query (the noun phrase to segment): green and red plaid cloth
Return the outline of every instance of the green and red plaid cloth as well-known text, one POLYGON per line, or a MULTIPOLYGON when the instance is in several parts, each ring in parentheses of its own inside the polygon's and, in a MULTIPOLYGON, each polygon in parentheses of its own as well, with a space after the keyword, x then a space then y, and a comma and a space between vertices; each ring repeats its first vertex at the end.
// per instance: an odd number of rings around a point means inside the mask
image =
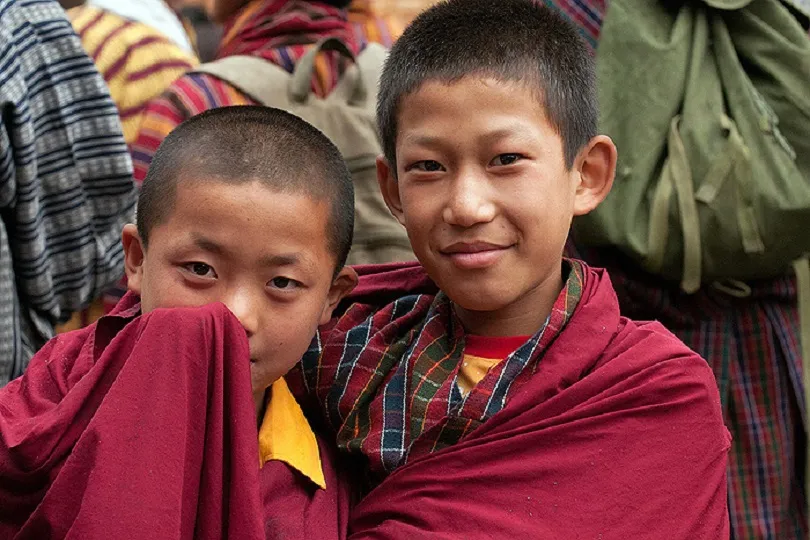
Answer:
POLYGON ((332 429, 336 431, 339 449, 363 453, 368 458, 372 475, 377 481, 409 461, 452 445, 504 408, 507 402, 534 373, 543 354, 563 329, 579 303, 582 293, 584 273, 579 261, 564 261, 565 285, 543 327, 523 345, 492 369, 465 397, 456 383, 466 341, 463 329, 445 293, 411 295, 402 297, 378 310, 375 304, 354 304, 339 318, 339 327, 321 329, 326 340, 316 339, 302 361, 302 377, 289 377, 296 394, 316 399, 332 429))

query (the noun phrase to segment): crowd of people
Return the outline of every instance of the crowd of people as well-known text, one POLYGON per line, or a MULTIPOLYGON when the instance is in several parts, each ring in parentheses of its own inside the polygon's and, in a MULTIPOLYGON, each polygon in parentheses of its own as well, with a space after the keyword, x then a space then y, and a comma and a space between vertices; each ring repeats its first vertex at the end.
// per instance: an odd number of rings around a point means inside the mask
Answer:
POLYGON ((0 0, 0 523, 0 538, 662 538, 808 539, 810 346, 810 3, 805 0, 447 0, 427 3, 415 19, 380 12, 372 0, 0 0))

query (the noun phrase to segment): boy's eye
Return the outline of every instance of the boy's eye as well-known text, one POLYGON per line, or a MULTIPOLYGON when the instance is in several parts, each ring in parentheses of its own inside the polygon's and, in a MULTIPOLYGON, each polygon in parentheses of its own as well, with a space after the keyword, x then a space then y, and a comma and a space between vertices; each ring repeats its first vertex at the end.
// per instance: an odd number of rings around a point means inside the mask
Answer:
POLYGON ((195 276, 202 278, 215 279, 217 276, 213 268, 209 265, 205 263, 199 262, 192 262, 184 265, 184 269, 186 270, 195 276))
POLYGON ((289 278, 283 277, 276 277, 270 282, 273 287, 277 289, 284 290, 293 290, 299 286, 299 282, 289 278))
POLYGON ((520 160, 523 156, 519 154, 515 153, 508 153, 499 155, 495 158, 494 158, 490 164, 493 166, 507 166, 515 163, 520 160))
POLYGON ((439 162, 432 160, 424 160, 415 163, 408 168, 410 170, 417 170, 425 172, 437 172, 443 170, 442 166, 439 162))

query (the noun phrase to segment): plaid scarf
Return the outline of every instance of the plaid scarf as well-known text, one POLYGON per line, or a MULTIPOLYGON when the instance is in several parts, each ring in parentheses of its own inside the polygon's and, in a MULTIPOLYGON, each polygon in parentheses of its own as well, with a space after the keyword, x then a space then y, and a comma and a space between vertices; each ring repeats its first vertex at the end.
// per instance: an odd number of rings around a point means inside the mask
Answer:
MULTIPOLYGON (((225 24, 223 39, 217 54, 218 58, 237 55, 259 56, 292 72, 296 63, 314 43, 325 37, 338 37, 357 55, 360 47, 348 22, 347 11, 324 3, 301 0, 253 0, 225 24)), ((332 89, 348 63, 336 53, 331 52, 319 55, 316 64, 317 79, 327 77, 331 80, 313 80, 313 89, 320 95, 323 89, 332 89)))
POLYGON ((359 304, 351 306, 331 330, 323 330, 302 361, 304 393, 314 394, 337 436, 340 449, 363 453, 369 460, 371 473, 379 479, 413 459, 455 444, 503 408, 535 372, 545 352, 568 322, 582 296, 584 270, 580 262, 571 260, 564 263, 567 281, 543 327, 522 346, 489 371, 465 398, 456 383, 465 345, 465 334, 448 298, 444 293, 413 295, 401 298, 381 309, 359 304))

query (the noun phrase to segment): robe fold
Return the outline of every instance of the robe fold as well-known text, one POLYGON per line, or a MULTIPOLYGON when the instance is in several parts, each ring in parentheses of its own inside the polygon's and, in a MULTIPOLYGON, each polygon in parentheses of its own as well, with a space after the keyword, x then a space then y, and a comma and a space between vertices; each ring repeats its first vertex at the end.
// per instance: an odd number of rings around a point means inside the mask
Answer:
POLYGON ((620 316, 617 300, 606 272, 585 266, 580 302, 558 336, 535 358, 534 371, 508 393, 503 407, 450 445, 438 445, 449 427, 464 420, 465 406, 450 407, 435 429, 416 430, 413 416, 403 424, 400 420, 401 402, 413 403, 413 388, 425 379, 412 379, 404 394, 390 391, 400 380, 401 366, 379 361, 381 352, 396 350, 420 362, 436 353, 443 363, 458 338, 432 332, 428 347, 420 350, 421 336, 443 316, 432 296, 436 291, 419 266, 397 265, 382 269, 364 268, 353 300, 361 299, 320 333, 318 358, 311 354, 302 367, 303 392, 313 393, 338 435, 338 446, 384 464, 393 447, 388 441, 405 441, 401 459, 353 511, 349 529, 351 539, 450 538, 635 539, 724 539, 729 537, 727 504, 726 469, 730 438, 722 419, 717 384, 706 362, 656 322, 634 322, 620 316), (443 340, 452 344, 432 351, 443 340), (410 293, 420 298, 405 301, 410 293))
POLYGON ((0 390, 0 539, 184 539, 345 538, 350 493, 333 468, 328 448, 320 445, 328 490, 320 490, 284 463, 272 460, 259 469, 257 427, 249 370, 249 349, 246 332, 222 303, 199 308, 159 309, 141 316, 135 295, 125 297, 114 314, 87 328, 55 337, 35 356, 26 374, 0 390))

